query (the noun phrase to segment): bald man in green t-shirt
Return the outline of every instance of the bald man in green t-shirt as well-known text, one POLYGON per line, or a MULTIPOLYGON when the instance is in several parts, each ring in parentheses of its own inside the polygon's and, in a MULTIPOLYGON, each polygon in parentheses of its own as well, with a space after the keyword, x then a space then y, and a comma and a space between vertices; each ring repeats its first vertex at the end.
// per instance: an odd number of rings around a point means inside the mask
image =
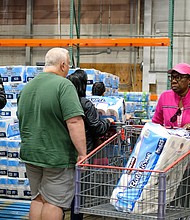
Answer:
POLYGON ((30 184, 32 199, 29 216, 30 220, 43 219, 50 220, 54 219, 58 220, 62 220, 64 211, 63 210, 69 208, 74 194, 74 170, 76 162, 82 159, 86 156, 86 142, 84 124, 83 119, 84 113, 75 89, 72 83, 64 77, 68 74, 69 66, 69 55, 68 50, 61 48, 53 48, 48 51, 45 57, 45 63, 44 72, 39 74, 33 79, 25 85, 18 98, 18 115, 21 140, 21 147, 20 154, 21 160, 25 162, 27 175, 30 184))

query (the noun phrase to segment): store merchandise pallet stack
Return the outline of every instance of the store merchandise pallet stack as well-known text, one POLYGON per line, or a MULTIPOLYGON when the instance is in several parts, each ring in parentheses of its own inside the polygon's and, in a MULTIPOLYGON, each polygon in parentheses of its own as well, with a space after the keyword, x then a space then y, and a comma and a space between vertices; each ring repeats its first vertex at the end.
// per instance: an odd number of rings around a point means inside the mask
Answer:
MULTIPOLYGON (((29 219, 29 215, 30 201, 6 199, 0 199, 0 219, 12 220, 16 219, 18 220, 22 220, 29 219)), ((84 217, 85 220, 110 220, 110 218, 102 218, 101 216, 89 215, 85 214, 84 217)), ((70 220, 70 211, 66 211, 65 214, 65 219, 63 220, 70 220)))
POLYGON ((26 83, 26 66, 0 66, 0 72, 4 85, 6 95, 7 99, 7 103, 5 107, 0 111, 0 198, 10 199, 6 201, 17 199, 21 199, 30 200, 30 189, 28 180, 26 176, 26 172, 24 163, 20 161, 19 157, 20 146, 20 142, 19 129, 17 115, 17 98, 19 93, 26 83))
POLYGON ((0 219, 5 219, 10 220, 17 219, 21 220, 23 219, 27 219, 29 218, 29 214, 30 202, 28 201, 4 199, 1 199, 0 202, 0 219))

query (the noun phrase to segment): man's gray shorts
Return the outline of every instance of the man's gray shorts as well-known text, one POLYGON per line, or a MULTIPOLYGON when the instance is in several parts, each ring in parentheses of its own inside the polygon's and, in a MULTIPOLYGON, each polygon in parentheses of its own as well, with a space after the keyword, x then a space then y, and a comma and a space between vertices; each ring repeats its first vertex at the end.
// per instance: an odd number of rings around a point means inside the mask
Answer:
POLYGON ((32 195, 31 199, 35 199, 40 193, 46 201, 51 204, 55 205, 64 209, 66 209, 70 208, 71 202, 74 196, 74 184, 75 186, 74 177, 75 173, 74 168, 46 168, 35 166, 30 164, 26 164, 26 172, 30 183, 31 195, 32 195))

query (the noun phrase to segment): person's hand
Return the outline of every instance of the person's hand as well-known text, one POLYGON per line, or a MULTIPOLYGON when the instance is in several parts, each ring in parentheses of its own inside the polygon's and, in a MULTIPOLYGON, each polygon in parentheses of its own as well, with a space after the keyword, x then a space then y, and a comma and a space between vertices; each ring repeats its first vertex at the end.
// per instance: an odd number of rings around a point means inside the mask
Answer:
POLYGON ((182 127, 187 130, 190 130, 190 123, 189 123, 185 125, 182 127))
POLYGON ((126 114, 126 120, 128 120, 132 118, 132 115, 130 114, 126 114))
POLYGON ((78 155, 77 159, 77 163, 78 162, 86 157, 86 155, 84 156, 78 155))
MULTIPOLYGON (((77 161, 77 163, 81 160, 85 158, 87 156, 78 156, 77 161)), ((82 173, 83 172, 87 169, 86 168, 82 166, 81 169, 82 173)), ((84 160, 83 164, 89 164, 88 160, 86 160, 88 159, 84 160)))
POLYGON ((110 122, 111 123, 115 122, 114 121, 114 119, 112 118, 107 118, 110 122))

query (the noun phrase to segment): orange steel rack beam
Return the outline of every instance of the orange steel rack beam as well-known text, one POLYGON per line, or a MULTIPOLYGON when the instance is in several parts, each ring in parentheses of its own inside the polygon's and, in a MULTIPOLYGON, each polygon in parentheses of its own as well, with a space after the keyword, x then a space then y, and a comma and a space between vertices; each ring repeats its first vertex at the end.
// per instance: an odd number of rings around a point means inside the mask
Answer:
POLYGON ((170 44, 170 39, 168 38, 111 38, 113 39, 107 38, 92 38, 84 39, 79 38, 81 39, 0 39, 0 47, 65 47, 70 46, 91 47, 125 47, 129 46, 134 47, 155 46, 169 46, 170 44))

